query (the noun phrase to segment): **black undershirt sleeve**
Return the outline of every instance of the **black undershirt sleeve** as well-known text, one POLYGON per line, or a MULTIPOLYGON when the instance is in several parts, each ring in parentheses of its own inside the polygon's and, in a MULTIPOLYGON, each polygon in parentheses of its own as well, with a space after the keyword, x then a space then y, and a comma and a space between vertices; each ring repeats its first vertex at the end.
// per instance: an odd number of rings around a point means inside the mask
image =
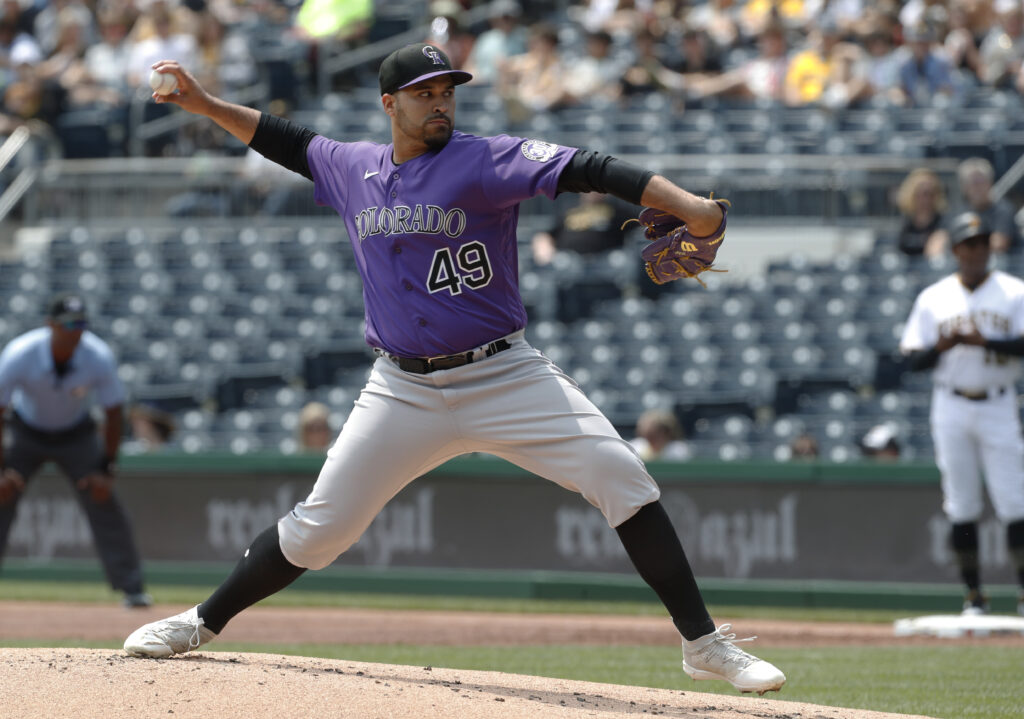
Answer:
POLYGON ((1020 356, 1024 356, 1024 336, 1011 339, 1003 340, 986 340, 985 348, 1004 355, 1020 356))
POLYGON ((931 369, 937 364, 940 354, 934 347, 929 349, 912 351, 907 354, 907 361, 911 370, 916 371, 931 369))
POLYGON ((640 204, 644 190, 655 173, 609 155, 593 151, 580 149, 576 152, 560 175, 557 187, 558 192, 574 192, 578 193, 593 192, 605 193, 635 204, 640 204))
POLYGON ((316 135, 312 130, 282 118, 262 112, 255 134, 249 143, 250 147, 268 159, 313 181, 313 178, 308 163, 306 151, 309 143, 316 135))

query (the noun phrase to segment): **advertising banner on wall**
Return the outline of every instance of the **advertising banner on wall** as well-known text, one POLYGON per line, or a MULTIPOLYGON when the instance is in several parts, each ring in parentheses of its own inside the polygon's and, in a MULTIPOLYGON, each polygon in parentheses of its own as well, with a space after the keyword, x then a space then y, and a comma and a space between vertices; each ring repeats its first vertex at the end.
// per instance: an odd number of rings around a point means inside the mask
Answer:
MULTIPOLYGON (((671 516, 696 573, 702 577, 944 582, 955 581, 938 482, 900 482, 875 480, 813 481, 801 476, 743 480, 690 469, 687 479, 659 478, 663 504, 671 516)), ((339 566, 504 569, 634 573, 616 534, 598 511, 576 494, 523 472, 492 472, 496 460, 463 464, 457 473, 442 468, 413 482, 387 505, 356 544, 336 561, 339 566)), ((180 473, 131 471, 120 479, 118 490, 134 524, 140 549, 145 560, 235 561, 255 536, 306 497, 315 472, 235 472, 194 470, 180 473)), ((65 480, 51 475, 34 479, 22 500, 8 543, 8 556, 36 559, 95 557, 88 527, 65 480)), ((982 523, 981 562, 990 581, 1012 581, 1011 562, 1006 552, 1003 527, 991 516, 982 523)))

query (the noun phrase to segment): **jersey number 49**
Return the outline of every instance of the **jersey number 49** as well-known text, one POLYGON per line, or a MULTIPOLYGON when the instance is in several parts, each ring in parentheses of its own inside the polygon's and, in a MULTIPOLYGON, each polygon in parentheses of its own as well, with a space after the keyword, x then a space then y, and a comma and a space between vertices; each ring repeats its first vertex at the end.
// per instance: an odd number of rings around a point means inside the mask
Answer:
POLYGON ((474 290, 484 287, 492 280, 493 273, 485 247, 481 242, 473 241, 460 246, 453 256, 451 249, 446 247, 436 251, 431 266, 427 283, 430 293, 448 290, 452 296, 462 293, 462 285, 474 290))

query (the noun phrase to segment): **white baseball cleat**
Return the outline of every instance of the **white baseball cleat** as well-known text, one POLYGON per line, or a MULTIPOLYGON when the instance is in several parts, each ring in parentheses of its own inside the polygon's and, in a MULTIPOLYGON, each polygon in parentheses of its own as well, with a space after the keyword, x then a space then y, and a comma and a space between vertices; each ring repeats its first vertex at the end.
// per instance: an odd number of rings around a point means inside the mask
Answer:
POLYGON ((755 637, 737 640, 734 633, 724 634, 731 628, 731 624, 724 624, 715 631, 693 641, 683 640, 683 666, 685 673, 695 680, 725 680, 741 692, 756 692, 761 695, 768 691, 778 691, 786 681, 785 674, 773 665, 741 650, 733 643, 739 641, 752 641, 755 637))
POLYGON ((164 658, 194 650, 215 638, 217 634, 204 626, 204 620, 197 615, 198 605, 182 613, 162 620, 144 625, 132 633, 123 644, 125 652, 133 656, 157 658, 164 658))

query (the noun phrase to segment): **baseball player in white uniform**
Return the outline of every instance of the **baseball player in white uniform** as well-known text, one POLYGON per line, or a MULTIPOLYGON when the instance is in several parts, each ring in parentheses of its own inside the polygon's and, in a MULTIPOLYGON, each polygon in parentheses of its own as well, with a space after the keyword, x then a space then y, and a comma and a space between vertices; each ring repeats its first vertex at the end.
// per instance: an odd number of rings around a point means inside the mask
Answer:
POLYGON ((978 522, 984 509, 983 480, 998 518, 1006 525, 1008 542, 1022 588, 1018 611, 1024 616, 1024 450, 1016 389, 1020 373, 1020 356, 1024 354, 1024 281, 988 266, 990 255, 990 231, 976 213, 966 212, 954 219, 950 233, 953 253, 958 263, 958 271, 925 288, 916 299, 899 344, 914 370, 933 369, 931 427, 944 498, 943 509, 951 524, 951 545, 967 591, 964 614, 986 613, 988 602, 981 588, 978 557, 978 522))
POLYGON ((367 341, 379 355, 370 377, 331 450, 309 497, 255 539, 229 578, 204 602, 181 614, 143 626, 126 639, 125 650, 131 655, 161 657, 194 649, 213 638, 241 610, 289 584, 305 570, 324 568, 355 543, 384 505, 410 481, 455 456, 480 450, 502 457, 582 495, 603 512, 639 572, 665 604, 683 639, 684 669, 692 678, 725 680, 741 691, 762 693, 781 688, 786 678, 774 665, 743 652, 709 616, 675 531, 659 500, 659 490, 637 454, 570 378, 524 340, 526 315, 518 289, 516 228, 519 204, 532 196, 601 190, 684 218, 700 238, 709 235, 725 221, 720 204, 691 195, 662 177, 602 154, 525 138, 473 136, 454 130, 455 88, 471 76, 452 68, 445 54, 431 45, 413 44, 395 51, 382 62, 379 76, 383 111, 391 118, 392 144, 338 142, 277 117, 210 97, 176 62, 160 62, 154 68, 177 76, 178 94, 156 97, 213 120, 256 151, 312 180, 316 202, 333 207, 346 225, 363 283, 367 341))

